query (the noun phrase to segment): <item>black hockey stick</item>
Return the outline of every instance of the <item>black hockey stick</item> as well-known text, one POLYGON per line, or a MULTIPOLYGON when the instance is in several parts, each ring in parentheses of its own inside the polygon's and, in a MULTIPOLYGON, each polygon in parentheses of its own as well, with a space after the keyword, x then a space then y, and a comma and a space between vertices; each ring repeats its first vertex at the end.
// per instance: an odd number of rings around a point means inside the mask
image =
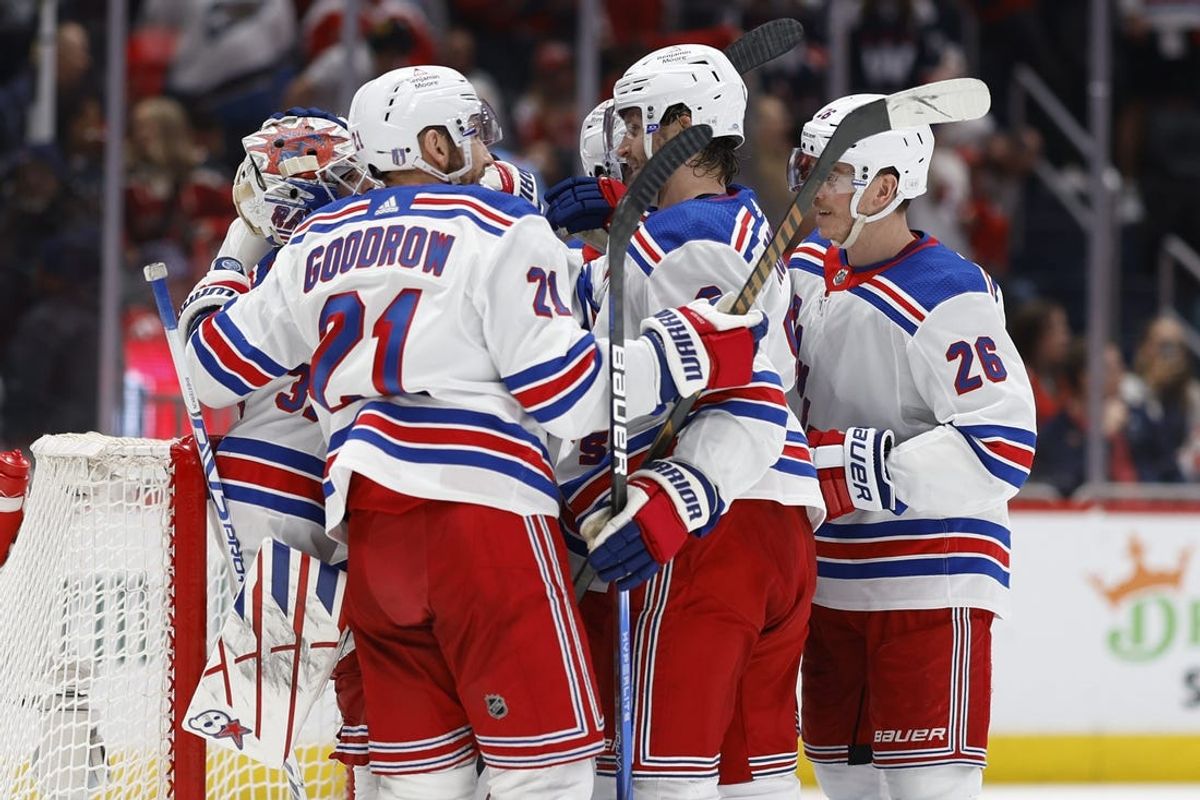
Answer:
MULTIPOLYGON (((735 299, 730 313, 743 314, 750 309, 777 262, 800 243, 800 225, 817 192, 835 164, 850 147, 864 138, 893 129, 919 125, 972 120, 982 116, 990 108, 990 91, 982 81, 971 77, 937 82, 898 92, 854 109, 838 125, 774 236, 735 299)), ((680 401, 672 410, 645 458, 644 464, 663 457, 698 397, 698 393, 680 401)))
POLYGON ((743 75, 790 51, 804 39, 804 30, 801 22, 790 18, 781 18, 766 22, 749 31, 725 48, 724 53, 736 70, 743 75))
MULTIPOLYGON (((626 503, 627 459, 627 428, 624 354, 625 326, 623 302, 624 286, 624 263, 629 243, 645 212, 657 198, 662 187, 676 170, 712 140, 712 129, 706 125, 695 125, 686 129, 667 143, 648 161, 617 205, 610 226, 608 272, 609 298, 609 339, 611 478, 611 507, 614 518, 626 503)), ((617 800, 630 800, 632 796, 632 653, 629 600, 627 591, 617 591, 617 646, 614 654, 619 682, 617 717, 618 726, 615 744, 617 759, 617 800)), ((589 566, 583 571, 590 574, 582 585, 585 591, 593 573, 589 566)))

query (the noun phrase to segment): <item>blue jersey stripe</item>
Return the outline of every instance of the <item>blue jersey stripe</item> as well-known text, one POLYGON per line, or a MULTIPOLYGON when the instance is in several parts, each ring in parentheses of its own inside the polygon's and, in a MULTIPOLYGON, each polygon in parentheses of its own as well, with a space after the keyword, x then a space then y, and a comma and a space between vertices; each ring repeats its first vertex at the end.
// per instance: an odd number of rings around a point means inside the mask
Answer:
POLYGON ((818 576, 823 578, 846 579, 865 579, 903 577, 941 577, 955 575, 976 574, 991 577, 1005 587, 1009 586, 1009 572, 991 560, 975 556, 950 556, 867 562, 832 562, 818 558, 818 576))
POLYGON ((765 403, 746 401, 731 398, 718 402, 704 405, 693 414, 693 416, 714 411, 722 411, 738 417, 755 419, 782 427, 786 427, 788 416, 787 407, 770 405, 765 403))
POLYGON ((1006 527, 994 522, 971 518, 946 518, 942 519, 918 519, 892 520, 874 523, 845 524, 833 522, 824 524, 817 533, 821 537, 840 539, 856 539, 890 537, 905 537, 965 533, 979 534, 994 539, 1007 548, 1010 544, 1010 532, 1006 527))
POLYGON ((274 493, 260 489, 232 483, 222 483, 226 497, 230 500, 256 506, 306 520, 323 527, 325 523, 325 508, 308 500, 274 493))
MULTIPOLYGON (((373 411, 401 423, 432 425, 455 425, 480 428, 500 433, 531 445, 549 462, 549 453, 541 440, 518 424, 505 421, 490 413, 461 409, 450 409, 414 406, 400 406, 384 402, 374 401, 365 404, 359 413, 373 411)), ((335 432, 330 442, 330 451, 337 450, 354 426, 335 432)))
POLYGON ((990 438, 1001 438, 1030 447, 1035 447, 1037 438, 1035 432, 1013 427, 996 425, 956 425, 955 427, 960 431, 981 439, 990 438))
POLYGON ((458 217, 465 218, 474 223, 482 230, 497 237, 503 236, 508 229, 491 223, 477 213, 466 209, 446 208, 442 207, 436 208, 420 207, 411 209, 410 214, 440 219, 446 219, 458 217))
POLYGON ((573 389, 549 405, 529 412, 539 423, 545 424, 570 411, 591 388, 600 374, 602 364, 601 359, 597 358, 594 363, 592 368, 573 389))
POLYGON ((451 465, 476 468, 499 473, 550 496, 557 502, 558 494, 555 484, 538 471, 519 463, 497 455, 457 449, 452 447, 440 448, 425 447, 414 448, 392 442, 376 431, 366 428, 359 427, 351 430, 347 439, 361 441, 376 448, 391 458, 410 463, 451 465))
POLYGON ((226 369, 204 343, 198 328, 192 335, 192 342, 194 351, 201 365, 212 378, 236 396, 244 397, 254 392, 256 388, 243 381, 236 373, 226 369))
POLYGON ((585 351, 596 344, 594 337, 590 334, 586 334, 577 341, 568 351, 565 355, 548 360, 522 370, 512 375, 503 378, 503 382, 510 392, 515 393, 520 391, 530 384, 544 380, 565 371, 578 360, 585 351))
POLYGON ((272 463, 287 466, 318 478, 322 477, 325 463, 322 459, 308 453, 265 441, 234 436, 227 436, 222 439, 217 448, 218 453, 230 455, 244 455, 272 463))
POLYGON ((1008 483, 1019 489, 1023 486, 1028 477, 1028 472, 1010 465, 999 459, 989 450, 984 447, 971 436, 963 434, 965 440, 987 471, 995 477, 1008 483))
MULTIPOLYGON (((219 312, 212 317, 213 322, 221 331, 234 349, 245 358, 258 366, 265 373, 274 379, 281 376, 289 370, 279 364, 249 342, 226 313, 219 312)), ((234 305, 238 298, 234 298, 224 307, 223 311, 228 309, 234 305)))
POLYGON ((805 462, 790 458, 785 457, 778 460, 771 468, 775 470, 804 478, 817 478, 817 472, 815 468, 811 463, 805 462))
POLYGON ((917 325, 906 317, 888 302, 870 291, 857 286, 849 289, 848 291, 866 301, 875 307, 910 335, 916 334, 917 325))

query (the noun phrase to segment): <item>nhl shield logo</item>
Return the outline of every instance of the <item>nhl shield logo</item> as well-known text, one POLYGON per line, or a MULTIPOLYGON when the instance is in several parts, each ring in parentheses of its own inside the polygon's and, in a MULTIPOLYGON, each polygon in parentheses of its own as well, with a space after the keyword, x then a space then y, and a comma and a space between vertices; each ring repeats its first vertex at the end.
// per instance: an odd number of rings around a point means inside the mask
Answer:
POLYGON ((505 700, 502 696, 495 694, 485 695, 485 701, 489 715, 495 719, 501 719, 508 715, 508 708, 505 700))
POLYGON ((849 271, 847 268, 843 267, 836 272, 833 278, 833 284, 839 286, 845 282, 849 275, 849 271))

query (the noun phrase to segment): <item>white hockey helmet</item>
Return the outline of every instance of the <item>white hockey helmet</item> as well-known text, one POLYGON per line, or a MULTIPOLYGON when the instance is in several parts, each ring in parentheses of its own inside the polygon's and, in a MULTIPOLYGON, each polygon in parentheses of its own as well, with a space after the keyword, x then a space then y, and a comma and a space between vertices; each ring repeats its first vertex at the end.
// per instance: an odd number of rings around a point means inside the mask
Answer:
POLYGON ((495 113, 462 74, 451 68, 439 66, 416 66, 391 70, 359 87, 352 101, 349 116, 350 129, 359 147, 361 159, 380 173, 419 169, 446 183, 458 183, 472 168, 471 137, 478 136, 485 146, 500 141, 501 132, 495 113), (464 157, 464 167, 449 173, 443 173, 420 156, 419 133, 432 126, 443 126, 464 157))
POLYGON ((259 130, 242 139, 246 155, 236 174, 233 190, 233 200, 239 216, 252 232, 276 246, 286 244, 296 226, 313 211, 337 199, 362 191, 371 184, 365 168, 358 160, 357 150, 345 125, 335 119, 319 116, 289 116, 267 119, 259 130))
POLYGON ((581 128, 580 137, 580 158, 585 173, 591 177, 620 177, 620 160, 616 154, 615 148, 608 147, 608 140, 618 144, 625 136, 624 122, 618 116, 612 120, 613 129, 611 134, 605 135, 605 117, 615 102, 610 98, 597 105, 586 117, 581 128))
MULTIPOLYGON (((617 116, 630 109, 641 109, 644 147, 647 158, 652 156, 651 134, 657 131, 667 110, 677 104, 685 104, 690 111, 693 123, 711 125, 713 138, 732 136, 739 147, 744 140, 744 120, 747 102, 747 88, 741 76, 722 52, 706 45, 686 44, 662 48, 645 56, 629 68, 613 87, 614 111, 617 116)), ((620 141, 614 137, 608 141, 614 151, 620 141)))
MULTIPOLYGON (((870 136, 850 146, 838 160, 853 167, 854 194, 849 205, 855 221, 850 233, 842 247, 849 247, 857 237, 862 225, 882 218, 893 211, 903 200, 916 198, 926 192, 929 165, 933 154, 934 138, 930 125, 892 130, 870 136), (859 214, 858 207, 866 188, 882 170, 891 167, 898 173, 898 188, 892 203, 871 216, 859 214)), ((878 94, 856 94, 839 98, 820 109, 802 129, 800 146, 793 149, 788 167, 788 182, 792 191, 799 191, 813 166, 841 121, 854 109, 885 96, 878 94)))

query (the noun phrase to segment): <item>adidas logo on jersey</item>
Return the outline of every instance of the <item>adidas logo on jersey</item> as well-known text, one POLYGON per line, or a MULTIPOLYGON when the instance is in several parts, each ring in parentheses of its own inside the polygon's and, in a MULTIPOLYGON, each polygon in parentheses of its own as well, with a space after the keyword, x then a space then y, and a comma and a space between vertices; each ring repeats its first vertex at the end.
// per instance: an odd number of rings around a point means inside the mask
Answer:
POLYGON ((373 216, 380 216, 386 214, 394 213, 398 212, 398 205, 394 196, 390 196, 373 212, 373 216))

